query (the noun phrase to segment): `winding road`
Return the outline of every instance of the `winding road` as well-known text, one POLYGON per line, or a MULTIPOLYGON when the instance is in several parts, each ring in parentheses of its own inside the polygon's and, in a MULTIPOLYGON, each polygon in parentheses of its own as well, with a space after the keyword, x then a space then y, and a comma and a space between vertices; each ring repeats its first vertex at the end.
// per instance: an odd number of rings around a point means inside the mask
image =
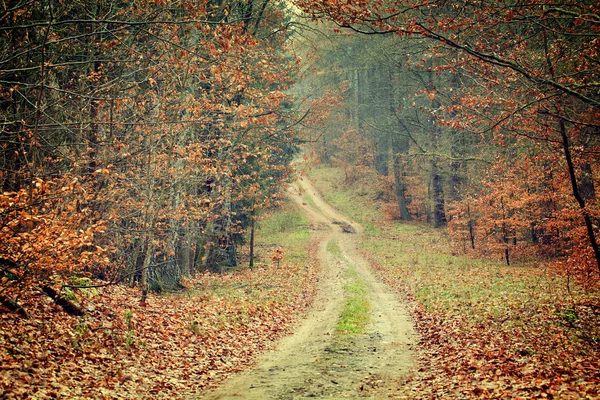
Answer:
POLYGON ((313 228, 320 238, 318 255, 321 265, 317 296, 313 306, 304 320, 300 322, 293 334, 283 339, 276 349, 265 354, 256 367, 233 377, 220 388, 202 397, 209 399, 261 399, 348 398, 389 398, 401 383, 403 377, 410 369, 413 364, 412 346, 415 341, 413 326, 406 307, 391 290, 376 278, 368 262, 361 256, 358 247, 363 228, 337 211, 322 199, 308 179, 304 178, 289 189, 289 196, 307 215, 313 228), (351 265, 366 288, 371 306, 371 316, 365 333, 358 335, 341 335, 336 333, 335 328, 346 299, 344 287, 347 276, 345 272, 351 265), (337 242, 340 251, 335 254, 328 250, 330 242, 337 242))

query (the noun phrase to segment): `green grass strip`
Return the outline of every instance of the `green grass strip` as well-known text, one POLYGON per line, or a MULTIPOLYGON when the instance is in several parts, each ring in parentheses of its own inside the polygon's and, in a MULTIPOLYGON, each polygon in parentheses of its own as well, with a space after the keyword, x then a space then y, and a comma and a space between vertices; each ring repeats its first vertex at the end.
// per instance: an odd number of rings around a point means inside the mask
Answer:
POLYGON ((358 276, 353 266, 350 266, 346 274, 348 281, 344 287, 347 295, 347 299, 337 324, 336 331, 339 333, 356 335, 364 332, 370 318, 371 305, 369 301, 367 288, 358 276))

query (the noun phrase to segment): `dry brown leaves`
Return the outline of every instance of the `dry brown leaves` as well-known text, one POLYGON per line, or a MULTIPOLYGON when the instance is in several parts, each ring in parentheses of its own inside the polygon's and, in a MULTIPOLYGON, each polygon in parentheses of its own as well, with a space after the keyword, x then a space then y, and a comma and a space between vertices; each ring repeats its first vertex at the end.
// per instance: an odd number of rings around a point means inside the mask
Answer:
POLYGON ((260 352, 273 346, 274 342, 290 329, 291 322, 307 307, 313 295, 314 267, 282 265, 224 275, 204 274, 187 282, 188 289, 178 294, 151 296, 145 305, 139 305, 139 290, 122 286, 111 286, 94 290, 81 290, 76 294, 80 305, 86 312, 85 317, 73 317, 66 314, 41 292, 30 292, 19 300, 31 315, 28 320, 0 308, 0 345, 1 349, 0 398, 73 398, 80 397, 103 398, 180 398, 215 386, 229 375, 252 364, 260 352))
MULTIPOLYGON (((538 291, 527 296, 527 303, 518 292, 512 296, 492 295, 468 302, 461 302, 458 296, 454 302, 432 299, 425 304, 417 292, 426 286, 423 282, 411 287, 401 266, 384 267, 371 257, 371 261, 385 281, 408 297, 413 306, 413 314, 420 340, 417 350, 418 369, 400 384, 394 398, 427 399, 453 398, 514 399, 549 398, 560 399, 595 399, 600 397, 600 339, 599 333, 600 309, 600 293, 596 291, 569 295, 566 287, 558 285, 552 291, 547 287, 539 287, 538 291)), ((464 282, 461 289, 478 290, 477 283, 490 272, 473 269, 460 279, 464 282)), ((536 270, 507 269, 503 272, 515 274, 512 278, 527 279, 528 274, 537 274, 536 270)), ((448 289, 441 273, 438 280, 427 282, 428 288, 448 289)))

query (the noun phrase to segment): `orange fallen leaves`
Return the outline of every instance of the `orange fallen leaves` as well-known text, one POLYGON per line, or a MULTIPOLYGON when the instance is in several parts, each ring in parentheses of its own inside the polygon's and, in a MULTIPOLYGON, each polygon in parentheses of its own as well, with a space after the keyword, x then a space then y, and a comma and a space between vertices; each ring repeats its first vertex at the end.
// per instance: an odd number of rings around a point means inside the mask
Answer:
POLYGON ((122 286, 111 286, 97 289, 97 294, 88 296, 78 293, 81 307, 86 310, 86 315, 80 318, 69 316, 40 292, 29 292, 20 300, 32 317, 25 320, 12 313, 0 313, 0 392, 3 398, 52 397, 132 398, 141 395, 156 398, 180 398, 215 386, 229 375, 251 365, 259 353, 273 346, 274 342, 289 330, 290 324, 308 305, 313 295, 314 269, 283 265, 250 271, 243 271, 220 276, 207 273, 186 281, 187 290, 171 295, 150 295, 144 308, 137 302, 139 290, 122 286))
MULTIPOLYGON (((522 294, 515 291, 505 298, 499 288, 490 295, 464 303, 458 298, 443 300, 432 293, 443 293, 450 284, 443 272, 434 272, 436 279, 415 282, 403 272, 405 267, 380 264, 374 257, 369 257, 380 275, 388 284, 409 297, 414 308, 413 314, 420 339, 416 351, 418 368, 398 390, 398 398, 470 398, 503 399, 555 398, 564 399, 598 398, 600 394, 600 356, 597 345, 598 322, 600 306, 600 297, 597 290, 569 297, 566 287, 553 282, 551 289, 545 287, 543 273, 538 269, 504 268, 500 279, 530 282, 536 287, 527 294, 529 302, 522 302, 522 294), (424 301, 418 291, 426 291, 433 294, 424 301)), ((496 272, 472 267, 467 273, 460 273, 461 288, 473 291, 488 289, 496 272)))

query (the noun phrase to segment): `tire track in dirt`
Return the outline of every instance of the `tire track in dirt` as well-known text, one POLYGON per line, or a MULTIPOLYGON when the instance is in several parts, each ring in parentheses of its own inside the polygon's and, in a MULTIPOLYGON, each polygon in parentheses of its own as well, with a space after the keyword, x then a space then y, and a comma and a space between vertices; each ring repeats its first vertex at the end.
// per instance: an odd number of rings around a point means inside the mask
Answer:
POLYGON ((321 268, 318 285, 318 292, 313 306, 304 320, 299 323, 293 334, 283 339, 276 349, 265 354, 254 369, 242 373, 233 377, 220 388, 201 397, 208 399, 282 399, 323 398, 388 398, 413 364, 411 348, 415 340, 413 326, 406 307, 398 299, 395 294, 375 277, 368 263, 357 250, 363 228, 334 209, 322 199, 308 180, 304 178, 291 187, 289 193, 290 198, 304 210, 319 238, 319 261, 321 268), (365 333, 360 335, 341 335, 334 332, 345 302, 344 273, 351 264, 368 290, 372 314, 365 333), (341 254, 335 255, 328 251, 328 244, 333 241, 337 242, 341 254))

